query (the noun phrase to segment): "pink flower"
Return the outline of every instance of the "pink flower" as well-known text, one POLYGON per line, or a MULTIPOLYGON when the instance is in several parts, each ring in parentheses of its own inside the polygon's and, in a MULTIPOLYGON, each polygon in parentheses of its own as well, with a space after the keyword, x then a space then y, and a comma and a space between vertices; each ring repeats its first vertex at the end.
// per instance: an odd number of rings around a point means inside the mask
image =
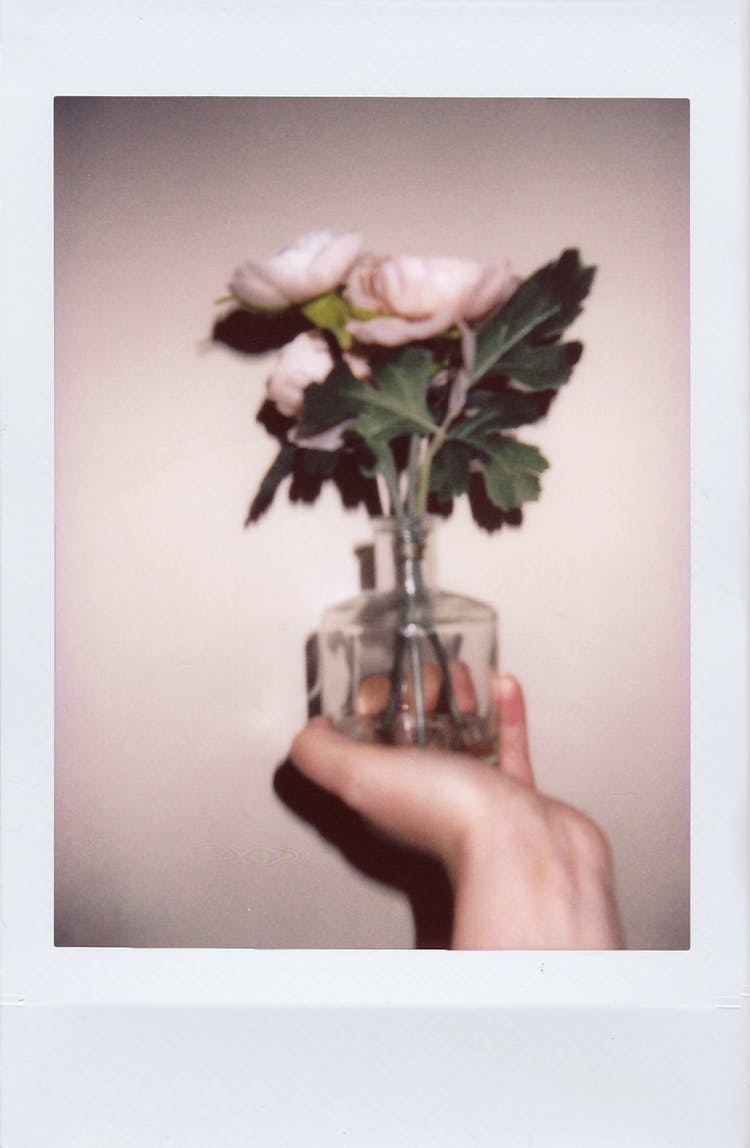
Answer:
POLYGON ((322 382, 333 368, 333 360, 324 337, 318 331, 302 332, 279 351, 274 368, 267 381, 267 396, 278 408, 281 413, 288 417, 297 417, 302 407, 303 393, 308 384, 322 382))
MULTIPOLYGON (((303 393, 308 385, 324 381, 334 366, 334 361, 324 336, 319 331, 308 331, 300 334, 278 351, 274 367, 267 381, 267 396, 285 417, 297 417, 302 409, 303 393)), ((362 356, 348 352, 343 358, 356 378, 363 379, 369 375, 369 366, 362 356)))
POLYGON ((348 324, 349 331, 360 342, 393 346, 438 335, 460 321, 473 321, 482 318, 510 297, 520 282, 519 278, 511 274, 507 263, 481 263, 451 258, 385 257, 365 255, 355 263, 348 277, 345 294, 350 304, 358 308, 386 313, 369 319, 353 319, 348 324))
POLYGON ((260 308, 269 309, 285 308, 293 303, 304 302, 333 290, 343 282, 360 252, 362 239, 359 233, 336 234, 326 229, 308 232, 291 245, 265 260, 246 262, 234 272, 229 285, 232 292, 239 300, 260 308))

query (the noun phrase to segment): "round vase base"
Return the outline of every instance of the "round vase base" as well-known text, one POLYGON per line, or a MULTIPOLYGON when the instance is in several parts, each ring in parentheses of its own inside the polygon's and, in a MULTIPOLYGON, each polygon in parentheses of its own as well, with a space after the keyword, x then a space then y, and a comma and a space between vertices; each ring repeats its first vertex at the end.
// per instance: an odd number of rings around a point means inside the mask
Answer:
MULTIPOLYGON (((459 725, 447 714, 430 714, 425 717, 425 729, 423 745, 430 748, 465 753, 491 764, 496 764, 498 757, 498 741, 496 723, 475 715, 464 715, 463 723, 459 725)), ((347 715, 335 721, 336 729, 354 741, 371 744, 415 747, 420 745, 417 722, 414 714, 408 711, 400 711, 387 723, 382 716, 347 715)))

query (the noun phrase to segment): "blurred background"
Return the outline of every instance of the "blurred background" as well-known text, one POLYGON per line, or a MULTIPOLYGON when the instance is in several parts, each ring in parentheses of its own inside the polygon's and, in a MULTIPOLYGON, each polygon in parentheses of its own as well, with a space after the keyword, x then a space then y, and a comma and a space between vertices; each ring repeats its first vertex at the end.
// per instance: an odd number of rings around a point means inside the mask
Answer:
POLYGON ((689 947, 689 106, 687 100, 62 98, 56 100, 56 311, 56 945, 129 947, 412 948, 426 900, 441 913, 445 891, 423 860, 362 847, 359 827, 311 792, 280 783, 278 770, 307 712, 305 647, 326 605, 359 592, 357 548, 371 539, 366 513, 345 511, 332 488, 313 506, 290 503, 284 488, 266 517, 244 530, 246 510, 277 444, 256 421, 271 357, 248 357, 210 340, 227 282, 239 262, 273 253, 308 229, 361 230, 373 251, 509 260, 524 276, 572 245, 599 268, 591 296, 569 335, 585 342, 584 356, 543 422, 518 432, 550 459, 539 503, 526 505, 521 526, 485 534, 460 504, 438 533, 439 584, 494 603, 500 617, 500 665, 520 678, 527 692, 532 754, 541 788, 592 815, 610 836, 628 944, 641 950, 689 947))

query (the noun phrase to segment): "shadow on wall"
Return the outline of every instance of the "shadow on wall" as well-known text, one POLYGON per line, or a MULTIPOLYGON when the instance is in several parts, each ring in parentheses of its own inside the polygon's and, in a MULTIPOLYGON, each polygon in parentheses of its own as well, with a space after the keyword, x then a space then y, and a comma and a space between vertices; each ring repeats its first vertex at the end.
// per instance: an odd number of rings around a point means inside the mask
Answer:
MULTIPOLYGON (((398 890, 409 900, 414 920, 415 947, 419 949, 446 949, 450 947, 453 904, 451 885, 444 868, 437 859, 411 848, 397 844, 371 828, 362 817, 354 813, 341 801, 303 776, 290 759, 286 759, 277 769, 274 776, 274 792, 290 811, 313 826, 324 839, 335 846, 347 861, 367 877, 398 890)), ((318 634, 311 634, 304 645, 309 719, 320 714, 321 704, 318 666, 319 644, 318 634)), ((374 588, 374 547, 367 545, 355 550, 360 566, 360 582, 363 590, 374 588)))
POLYGON ((452 893, 448 877, 441 863, 427 854, 393 843, 369 827, 367 823, 339 800, 303 776, 288 758, 277 769, 274 776, 274 791, 290 811, 313 826, 322 837, 337 848, 348 862, 368 877, 398 890, 408 898, 414 918, 416 949, 449 949, 452 927, 452 893))

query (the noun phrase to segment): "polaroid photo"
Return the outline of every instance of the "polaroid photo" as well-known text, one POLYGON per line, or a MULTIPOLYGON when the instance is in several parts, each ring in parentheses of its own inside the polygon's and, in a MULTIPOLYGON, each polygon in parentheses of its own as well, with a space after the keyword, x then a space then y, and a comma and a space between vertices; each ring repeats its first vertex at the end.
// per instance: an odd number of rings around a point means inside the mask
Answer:
POLYGON ((173 11, 159 4, 142 17, 107 6, 8 12, 4 150, 3 791, 7 1145, 152 1144, 171 1134, 185 1144, 327 1144, 345 1134, 358 1144, 715 1144, 740 1145, 746 1121, 740 1080, 746 1027, 746 598, 747 14, 739 4, 380 3, 173 11), (525 776, 508 781, 514 811, 481 839, 505 850, 503 882, 546 891, 538 901, 497 890, 457 914, 457 870, 425 848, 428 816, 456 824, 447 781, 405 783, 403 803, 331 779, 329 749, 308 775, 290 755, 293 738, 317 712, 356 723, 356 760, 371 770, 367 740, 392 741, 384 769, 467 747, 491 757, 514 719, 488 685, 492 666, 515 678, 525 694, 528 753, 504 746, 535 771, 536 803, 525 776), (613 886, 582 864, 552 900, 521 823, 568 832, 567 809, 610 843, 613 886), (426 575, 419 539, 378 545, 412 589, 372 582, 373 518, 431 512, 431 615, 407 614, 426 575), (377 604, 394 620, 380 662, 377 604), (481 645, 478 602, 494 638, 481 645))

